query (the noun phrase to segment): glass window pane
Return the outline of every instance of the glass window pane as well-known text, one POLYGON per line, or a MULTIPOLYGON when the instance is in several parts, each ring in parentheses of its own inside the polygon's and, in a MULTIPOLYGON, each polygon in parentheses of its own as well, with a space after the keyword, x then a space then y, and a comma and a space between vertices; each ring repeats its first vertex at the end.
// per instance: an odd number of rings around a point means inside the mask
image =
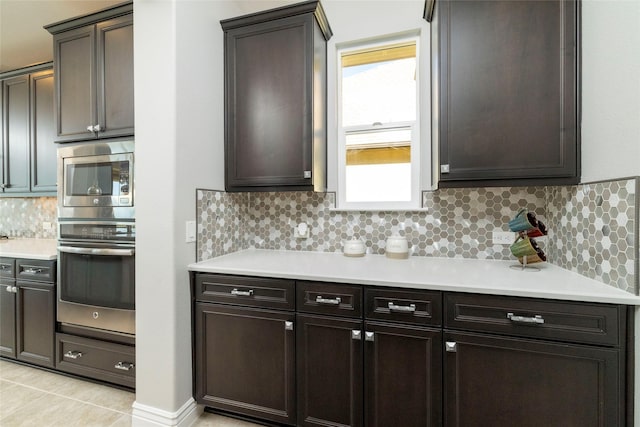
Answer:
POLYGON ((355 165, 346 167, 346 202, 388 202, 411 201, 411 167, 410 163, 393 164, 355 165))
POLYGON ((343 126, 370 125, 377 123, 387 123, 416 120, 416 57, 347 67, 342 68, 342 114, 343 126))
POLYGON ((366 202, 411 201, 411 128, 405 128, 401 129, 392 129, 374 130, 348 133, 345 137, 346 144, 346 202, 366 202))

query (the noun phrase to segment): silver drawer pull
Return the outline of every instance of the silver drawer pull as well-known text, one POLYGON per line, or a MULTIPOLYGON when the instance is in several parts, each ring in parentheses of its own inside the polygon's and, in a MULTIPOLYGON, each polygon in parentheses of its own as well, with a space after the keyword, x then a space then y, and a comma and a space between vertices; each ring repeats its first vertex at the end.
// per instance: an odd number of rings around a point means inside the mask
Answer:
POLYGON ((43 269, 41 268, 27 268, 22 271, 22 272, 28 274, 38 274, 43 272, 43 269))
POLYGON ((117 369, 127 371, 129 371, 134 368, 134 364, 129 362, 125 362, 119 361, 118 363, 114 365, 114 368, 117 369))
POLYGON ((359 330, 352 330, 351 333, 351 338, 354 340, 361 340, 361 331, 359 330))
POLYGON ((371 342, 375 341, 375 333, 373 332, 365 332, 365 341, 367 341, 371 342))
POLYGON ((412 313, 416 312, 416 308, 415 304, 411 304, 407 306, 403 306, 394 304, 393 302, 389 302, 388 305, 388 309, 393 312, 412 313))
POLYGON ((83 353, 79 351, 69 351, 64 354, 65 359, 66 358, 73 359, 75 360, 81 358, 83 355, 83 353))
POLYGON ((542 316, 540 315, 536 315, 532 317, 518 316, 517 316, 512 313, 507 313, 507 318, 513 322, 519 323, 534 324, 544 324, 545 322, 542 316))
POLYGON ((341 301, 341 297, 329 298, 323 298, 323 297, 319 295, 317 296, 316 297, 315 302, 319 304, 330 305, 339 305, 341 301))
POLYGON ((248 297, 253 296, 254 291, 253 290, 249 290, 243 291, 245 290, 238 290, 237 288, 233 288, 235 289, 232 289, 231 294, 235 296, 244 296, 248 297))

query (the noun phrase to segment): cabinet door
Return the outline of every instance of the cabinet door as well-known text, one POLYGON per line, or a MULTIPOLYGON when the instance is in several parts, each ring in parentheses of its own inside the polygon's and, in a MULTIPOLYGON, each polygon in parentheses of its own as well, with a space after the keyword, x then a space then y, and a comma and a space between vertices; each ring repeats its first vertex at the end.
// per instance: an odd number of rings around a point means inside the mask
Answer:
POLYGON ((16 300, 16 293, 12 292, 12 288, 16 283, 12 280, 0 279, 0 355, 13 358, 16 357, 16 300))
POLYGON ((298 426, 363 426, 363 362, 362 321, 319 316, 297 315, 297 346, 298 426))
POLYGON ((3 84, 3 96, 4 110, 3 123, 4 133, 3 137, 5 141, 4 147, 5 171, 4 191, 8 193, 13 192, 29 192, 30 188, 29 164, 30 160, 30 131, 29 108, 29 75, 24 75, 5 80, 3 84))
POLYGON ((207 303, 197 303, 195 319, 195 357, 196 373, 195 384, 197 401, 208 406, 286 424, 295 424, 295 377, 293 313, 249 308, 239 308, 207 303))
POLYGON ((53 368, 55 364, 55 327, 56 315, 55 308, 56 304, 55 285, 51 283, 42 283, 17 281, 16 317, 17 345, 17 358, 24 361, 53 368))
POLYGON ((46 191, 56 191, 57 167, 54 121, 54 82, 53 69, 42 72, 31 74, 31 183, 31 191, 35 192, 46 191))
POLYGON ((97 24, 97 103, 98 123, 100 127, 99 137, 111 137, 125 135, 132 135, 134 131, 134 103, 133 18, 132 14, 121 17, 97 24))
POLYGON ((305 186, 311 190, 312 150, 312 118, 313 34, 312 30, 313 16, 291 17, 230 30, 225 33, 226 43, 225 63, 226 69, 226 184, 228 192, 248 187, 305 186), (305 170, 310 173, 305 179, 305 170))
POLYGON ((55 91, 56 121, 55 128, 58 142, 78 140, 95 139, 93 131, 86 130, 88 126, 97 125, 96 102, 95 59, 95 26, 92 25, 54 35, 54 66, 56 86, 55 91))
POLYGON ((406 427, 430 426, 434 427, 442 425, 442 402, 441 393, 442 371, 442 331, 406 326, 392 326, 365 321, 365 425, 369 427, 401 426, 406 427))
POLYGON ((496 336, 476 334, 445 333, 445 363, 444 385, 446 426, 519 426, 523 427, 556 426, 623 426, 624 394, 617 349, 612 349, 519 339, 501 338, 496 336))
POLYGON ((579 179, 579 142, 577 110, 577 3, 569 0, 508 2, 488 0, 444 1, 437 5, 440 68, 439 95, 440 163, 448 169, 441 171, 440 186, 469 185, 471 181, 493 185, 522 184, 576 184, 579 179))

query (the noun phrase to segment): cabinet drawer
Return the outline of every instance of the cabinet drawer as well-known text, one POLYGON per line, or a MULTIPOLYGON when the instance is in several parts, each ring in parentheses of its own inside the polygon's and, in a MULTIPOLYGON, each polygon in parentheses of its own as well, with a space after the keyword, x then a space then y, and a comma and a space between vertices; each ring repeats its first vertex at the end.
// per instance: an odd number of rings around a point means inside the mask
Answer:
POLYGON ((423 325, 438 326, 442 324, 442 296, 441 292, 435 291, 427 291, 392 289, 373 288, 367 287, 365 290, 365 318, 386 321, 423 325))
POLYGON ((27 280, 50 282, 56 282, 55 274, 56 275, 55 267, 57 265, 55 260, 48 261, 44 260, 18 259, 16 262, 16 277, 20 279, 27 280))
POLYGON ((293 280, 221 275, 211 274, 197 274, 195 280, 195 298, 199 301, 215 302, 245 306, 294 310, 295 306, 295 284, 293 280))
POLYGON ((56 333, 56 368, 63 371, 117 384, 130 387, 135 387, 135 347, 65 334, 56 333))
POLYGON ((625 330, 619 326, 624 322, 618 306, 612 305, 543 300, 524 298, 462 294, 445 294, 445 328, 498 333, 522 337, 540 338, 570 342, 618 346, 620 342, 620 335, 625 330))
POLYGON ((0 258, 0 277, 7 277, 11 278, 15 277, 15 260, 12 258, 0 258))
POLYGON ((324 314, 351 317, 362 317, 362 287, 350 285, 320 282, 313 282, 297 281, 296 296, 297 311, 302 312, 324 314))

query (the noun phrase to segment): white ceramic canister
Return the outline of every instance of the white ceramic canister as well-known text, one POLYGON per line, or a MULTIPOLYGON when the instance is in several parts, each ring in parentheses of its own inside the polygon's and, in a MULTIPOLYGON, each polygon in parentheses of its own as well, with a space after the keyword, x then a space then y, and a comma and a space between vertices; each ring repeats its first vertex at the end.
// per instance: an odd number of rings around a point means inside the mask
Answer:
POLYGON ((385 253, 388 258, 399 259, 407 259, 409 255, 408 247, 408 243, 407 238, 399 235, 394 235, 387 238, 386 242, 386 246, 385 253))
POLYGON ((365 255, 366 249, 364 242, 358 239, 354 238, 351 240, 347 240, 343 241, 343 255, 350 257, 361 257, 365 255))

